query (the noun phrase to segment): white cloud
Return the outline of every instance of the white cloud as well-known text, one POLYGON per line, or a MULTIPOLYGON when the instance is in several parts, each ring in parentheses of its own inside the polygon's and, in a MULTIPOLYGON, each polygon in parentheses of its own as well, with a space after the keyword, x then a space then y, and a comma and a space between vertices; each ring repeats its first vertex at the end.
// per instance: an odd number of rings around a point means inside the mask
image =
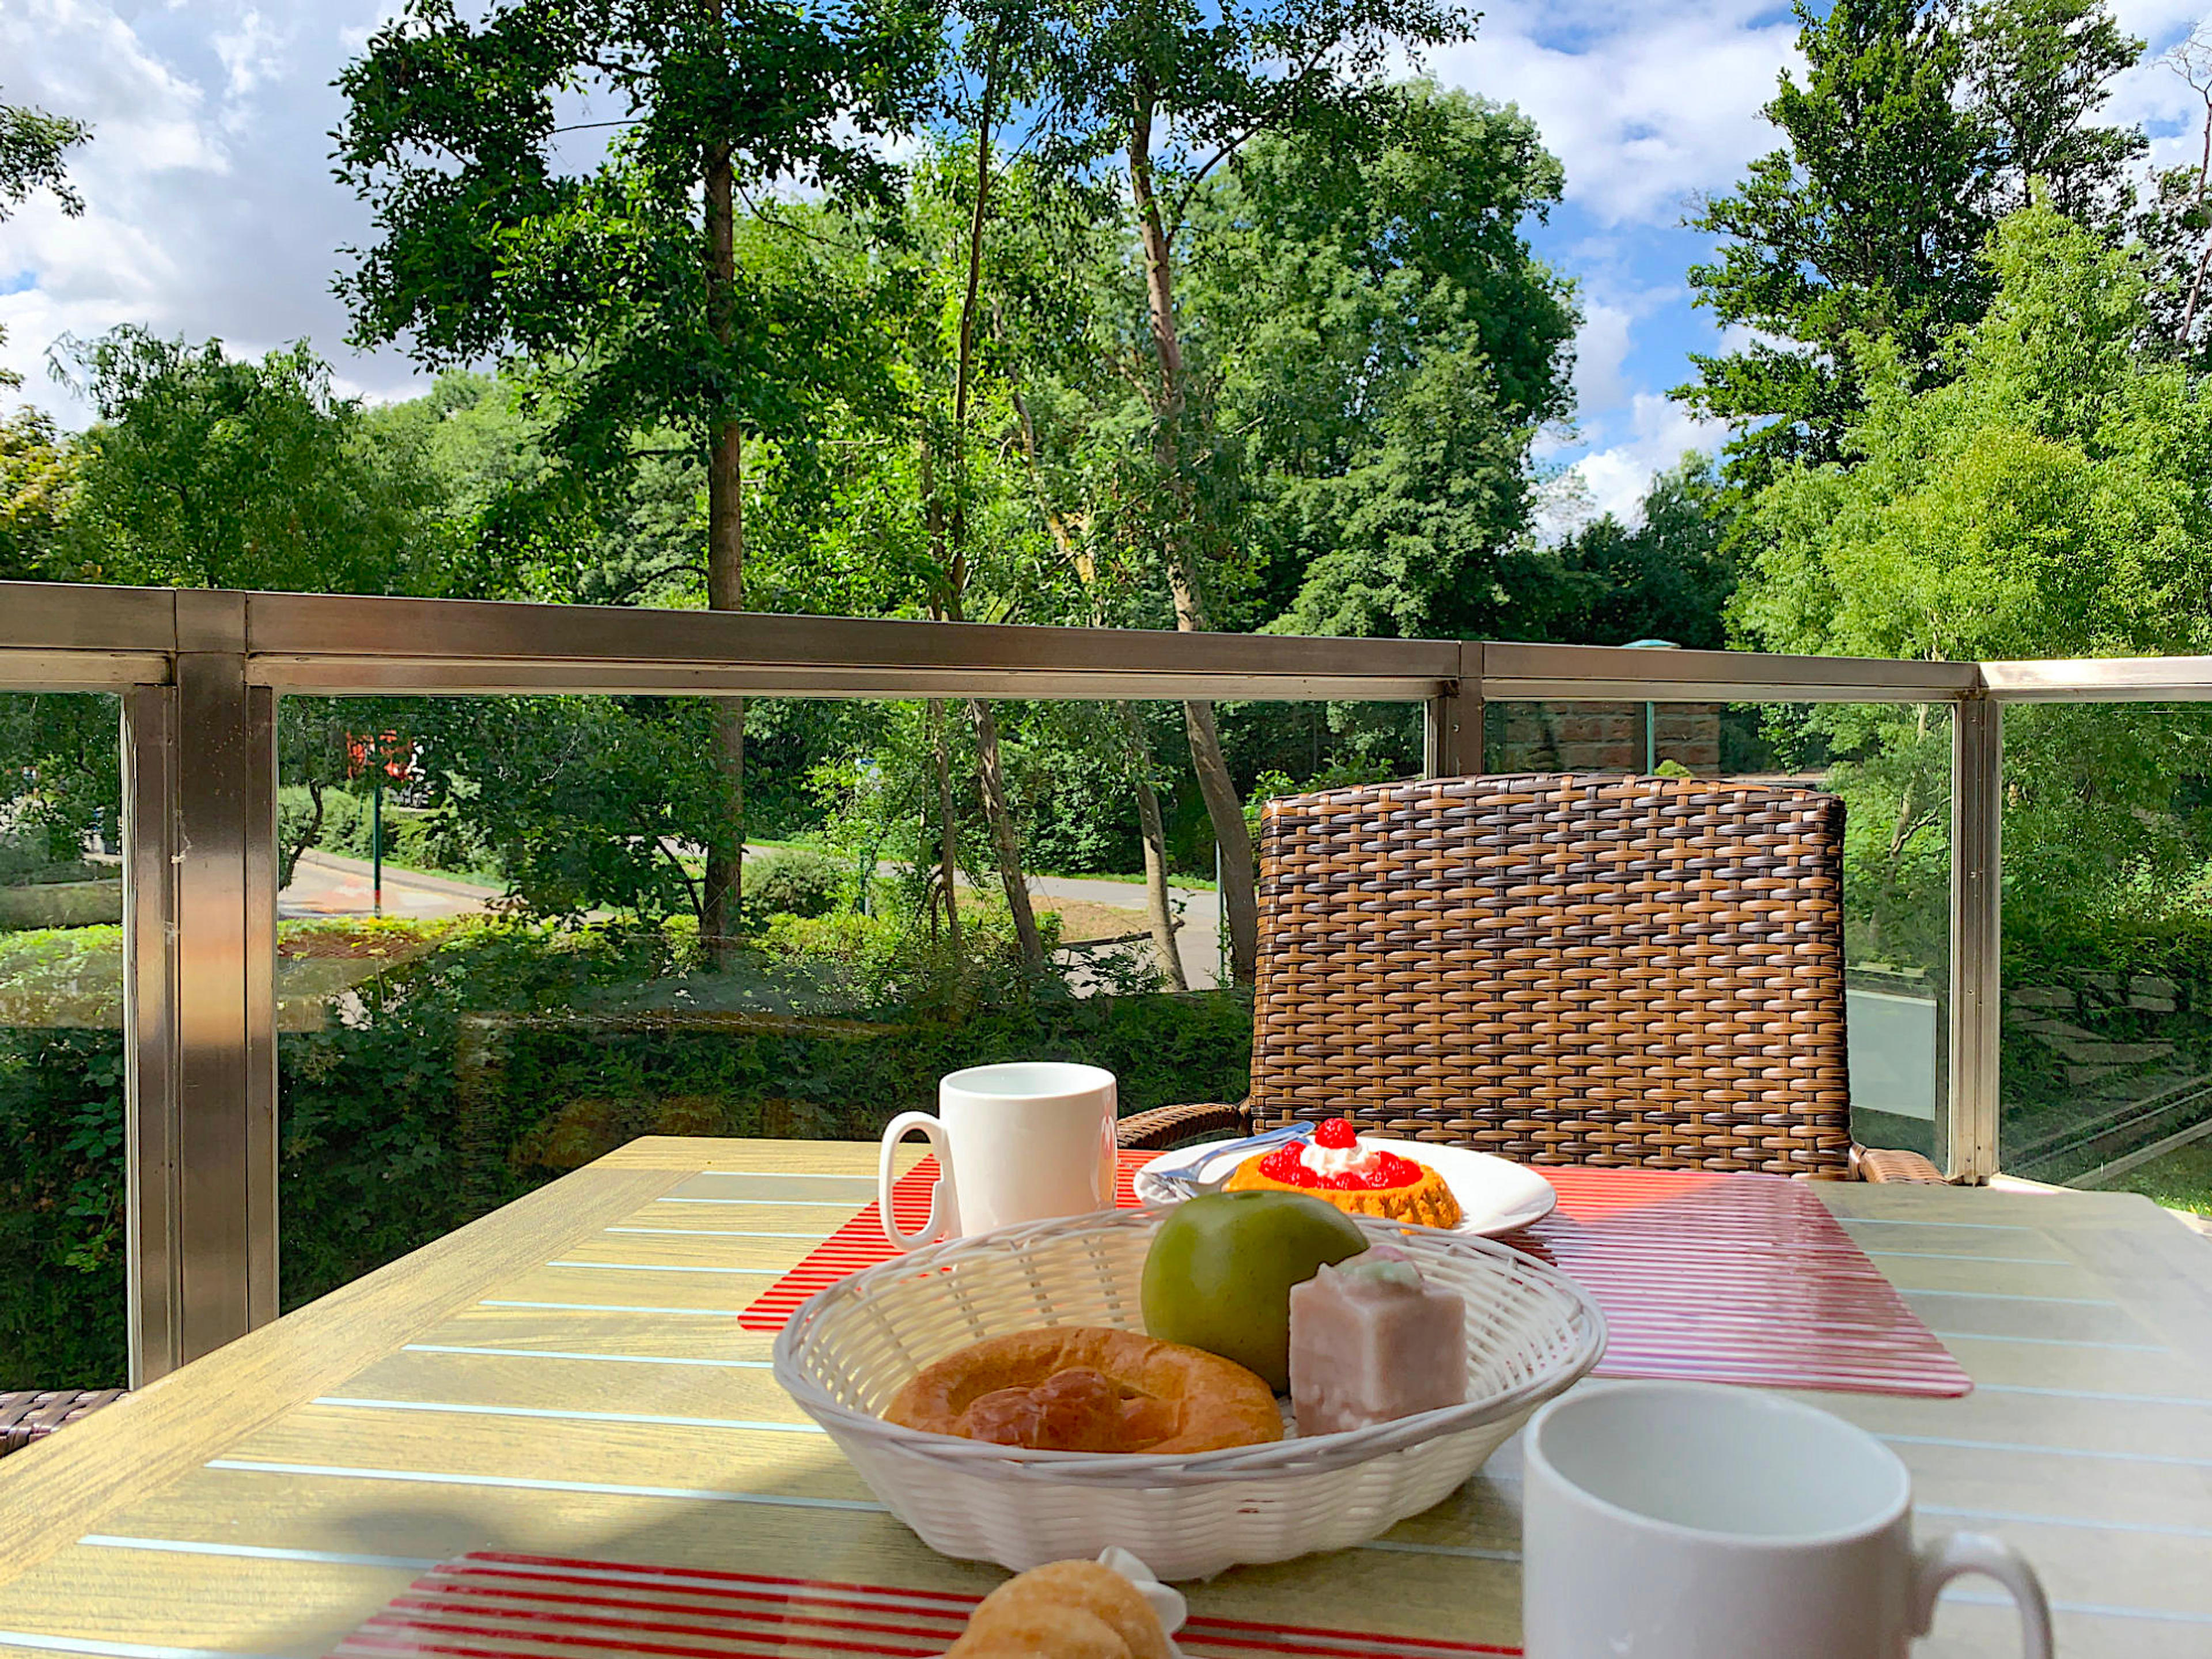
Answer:
POLYGON ((247 97, 262 83, 275 80, 283 70, 289 32, 275 29, 257 9, 248 9, 241 15, 235 28, 214 33, 210 42, 226 73, 225 100, 233 104, 247 97))
POLYGON ((1627 10, 1601 9, 1589 15, 1513 0, 1488 11, 1474 43, 1435 55, 1428 67, 1438 78, 1519 106, 1536 120, 1547 144, 1565 165, 1567 198, 1603 224, 1675 222, 1695 196, 1733 185, 1747 160, 1772 146, 1773 135, 1758 112, 1774 93, 1778 70, 1795 60, 1796 21, 1753 0, 1724 0, 1714 6, 1671 1, 1627 10))
POLYGON ((376 396, 412 386, 413 369, 395 355, 352 356, 342 344, 349 320, 329 288, 344 245, 367 240, 366 214, 329 175, 327 133, 342 111, 330 82, 345 60, 341 32, 373 22, 390 0, 192 0, 191 5, 161 10, 121 0, 7 0, 0 5, 0 53, 7 98, 89 120, 94 136, 70 156, 70 175, 87 204, 84 216, 70 220, 47 198, 35 199, 0 228, 0 324, 9 331, 0 362, 27 374, 22 393, 74 424, 90 412, 44 372, 50 345, 64 333, 90 337, 126 322, 198 341, 219 337, 234 351, 258 353, 304 336, 331 359, 340 379, 376 396), (305 40, 322 43, 313 62, 296 46, 305 40))
MULTIPOLYGON (((1675 285, 1634 287, 1627 273, 1602 271, 1583 278, 1583 322, 1575 339, 1573 382, 1581 434, 1588 441, 1602 441, 1617 418, 1626 414, 1637 384, 1628 360, 1640 344, 1646 324, 1661 312, 1682 301, 1686 290, 1675 285)), ((1585 250, 1591 258, 1603 258, 1611 249, 1585 250)))
POLYGON ((1624 374, 1625 361, 1631 347, 1633 317, 1626 307, 1593 301, 1585 303, 1583 320, 1574 342, 1575 362, 1573 382, 1577 406, 1587 409, 1607 407, 1619 402, 1628 390, 1624 374))
POLYGON ((1701 419, 1662 394, 1639 392, 1631 398, 1627 415, 1632 434, 1622 441, 1586 454, 1568 470, 1574 483, 1559 495, 1545 530, 1553 536, 1574 528, 1577 523, 1608 513, 1628 524, 1640 521, 1641 505, 1656 472, 1674 465, 1689 450, 1713 451, 1728 433, 1724 423, 1701 419))
MULTIPOLYGON (((2151 137, 2149 166, 2162 169, 2201 160, 2207 94, 2191 87, 2167 58, 2172 48, 2187 38, 2191 29, 2212 22, 2201 10, 2202 0, 2178 5, 2168 0, 2148 0, 2148 3, 2115 8, 2121 25, 2148 43, 2143 60, 2116 80, 2104 118, 2117 124, 2142 125, 2151 137)), ((2196 78, 2204 80, 2204 69, 2199 68, 2196 78)))

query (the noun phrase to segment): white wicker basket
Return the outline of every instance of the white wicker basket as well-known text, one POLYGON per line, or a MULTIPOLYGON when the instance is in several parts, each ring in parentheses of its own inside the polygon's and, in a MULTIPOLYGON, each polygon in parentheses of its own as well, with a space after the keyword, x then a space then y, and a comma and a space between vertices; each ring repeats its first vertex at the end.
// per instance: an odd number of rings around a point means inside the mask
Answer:
POLYGON ((908 1430, 878 1415, 894 1392, 921 1368, 983 1337, 1056 1323, 1143 1328, 1139 1293, 1144 1261, 1165 1207, 1069 1218, 929 1246, 854 1275, 807 1299, 779 1336, 773 1355, 775 1377, 839 1444, 881 1499, 932 1547, 951 1557, 991 1559, 1015 1571, 1119 1546, 1141 1556, 1164 1580, 1204 1577, 1237 1564, 1267 1562, 1363 1542, 1444 1499, 1544 1402, 1593 1368, 1605 1344, 1603 1318, 1588 1296, 1563 1273, 1490 1241, 1358 1218, 1372 1239, 1406 1248, 1427 1279, 1455 1287, 1467 1297, 1470 1398, 1464 1404, 1358 1431, 1181 1456, 1034 1452, 908 1430))

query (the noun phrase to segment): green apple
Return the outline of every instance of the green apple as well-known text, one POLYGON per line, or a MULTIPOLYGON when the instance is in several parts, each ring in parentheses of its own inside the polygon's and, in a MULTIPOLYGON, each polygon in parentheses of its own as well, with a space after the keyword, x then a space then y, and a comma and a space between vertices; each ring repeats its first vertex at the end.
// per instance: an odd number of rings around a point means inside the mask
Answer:
POLYGON ((1141 1279, 1141 1304, 1146 1328, 1156 1338, 1206 1350, 1244 1364, 1280 1393, 1288 1389, 1289 1294, 1292 1286, 1311 1278, 1322 1267, 1365 1250, 1368 1241, 1346 1213, 1315 1196, 1281 1190, 1248 1190, 1202 1194, 1178 1205, 1162 1223, 1150 1249, 1141 1279))

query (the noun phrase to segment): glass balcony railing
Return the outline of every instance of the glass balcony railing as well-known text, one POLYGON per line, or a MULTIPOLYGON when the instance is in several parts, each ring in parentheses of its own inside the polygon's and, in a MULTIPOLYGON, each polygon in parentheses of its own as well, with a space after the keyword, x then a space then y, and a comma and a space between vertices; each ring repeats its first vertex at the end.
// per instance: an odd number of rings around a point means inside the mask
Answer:
POLYGON ((1862 1145, 1913 1151, 1942 1162, 1948 1143, 1952 716, 1948 703, 1639 702, 1636 702, 1498 701, 1486 705, 1483 770, 1497 774, 1559 771, 1671 775, 1810 788, 1838 794, 1846 804, 1845 906, 1846 995, 1853 1138, 1862 1145))
POLYGON ((1959 665, 1430 641, 1303 639, 13 585, 0 595, 0 728, 9 769, 0 836, 31 849, 0 876, 0 1097, 10 1118, 0 1224, 16 1298, 0 1316, 0 1384, 145 1381, 641 1133, 863 1135, 955 1066, 1024 1053, 1099 1060, 1123 1077, 1127 1107, 1239 1094, 1249 1057, 1249 998, 1224 983, 1231 945, 1206 805, 1161 781, 1193 702, 1213 708, 1249 812, 1269 793, 1429 773, 1646 770, 1800 783, 1846 802, 1846 947, 1856 1138, 1931 1153, 1955 1176, 2211 1188, 2212 1042, 2197 1030, 2212 985, 2196 945, 2212 763, 2212 665, 2194 661, 1959 665), (739 902, 713 897, 735 855, 709 755, 740 698, 752 757, 739 902), (1000 876, 999 818, 1023 825, 1035 934, 1018 922, 1000 876), (975 793, 982 730, 971 702, 991 711, 1005 811, 975 793), (1030 744, 1075 760, 1032 767, 1030 744), (2001 713, 2024 703, 2001 754, 2001 713))
POLYGON ((52 1387, 112 1387, 127 1370, 124 914, 117 699, 109 694, 0 694, 0 749, 9 765, 0 806, 0 1374, 52 1387))

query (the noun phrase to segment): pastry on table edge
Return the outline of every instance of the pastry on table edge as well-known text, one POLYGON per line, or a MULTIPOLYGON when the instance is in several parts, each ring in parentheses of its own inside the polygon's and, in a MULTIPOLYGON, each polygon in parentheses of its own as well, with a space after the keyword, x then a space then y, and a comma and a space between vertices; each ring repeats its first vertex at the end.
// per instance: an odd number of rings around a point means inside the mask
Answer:
POLYGON ((1067 1560, 1039 1566, 1002 1584, 976 1606, 965 1631, 951 1649, 946 1659, 1165 1659, 1173 1652, 1159 1617, 1130 1579, 1097 1561, 1067 1560))
POLYGON ((1339 1117, 1318 1125, 1310 1140, 1297 1140, 1243 1160, 1225 1184, 1225 1190, 1281 1189, 1305 1193, 1351 1212, 1434 1228, 1455 1228, 1464 1214, 1444 1178, 1431 1167, 1382 1147, 1362 1143, 1350 1121, 1339 1117))
POLYGON ((886 1420, 908 1428, 1035 1449, 1180 1455, 1280 1440, 1284 1425, 1272 1389, 1256 1373, 1218 1355, 1119 1328, 1072 1326, 1042 1328, 988 1338, 953 1352, 920 1371, 897 1391, 882 1413, 886 1420))

